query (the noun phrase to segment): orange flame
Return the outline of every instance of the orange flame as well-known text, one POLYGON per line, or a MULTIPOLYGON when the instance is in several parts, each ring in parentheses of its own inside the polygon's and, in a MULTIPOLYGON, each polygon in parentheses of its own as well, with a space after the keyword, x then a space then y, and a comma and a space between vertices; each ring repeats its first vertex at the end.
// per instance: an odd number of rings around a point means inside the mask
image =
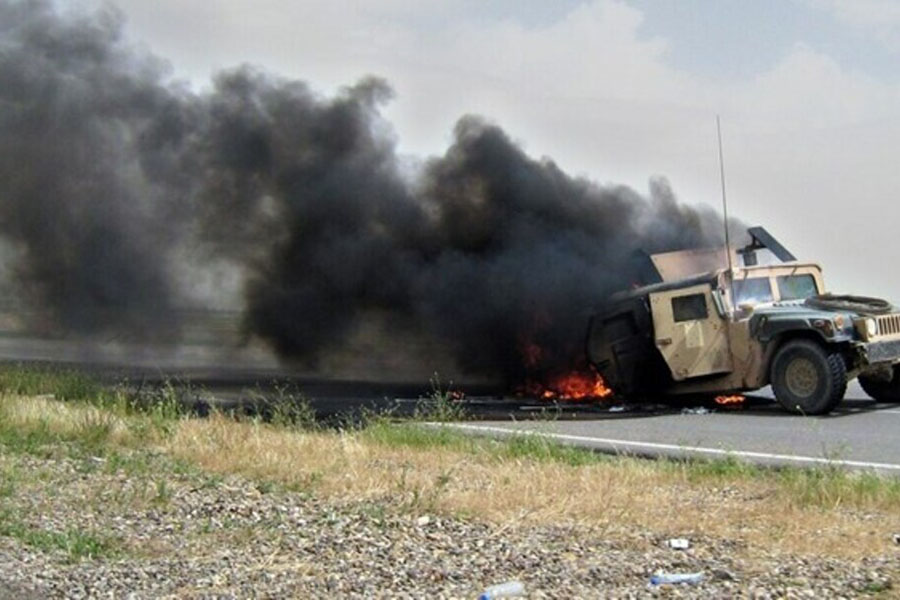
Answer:
POLYGON ((743 404, 745 401, 745 397, 742 395, 724 395, 718 396, 715 399, 716 404, 723 406, 736 405, 743 404))
POLYGON ((546 383, 541 383, 533 381, 529 382, 519 391, 523 394, 546 400, 561 400, 570 401, 602 399, 610 396, 613 392, 606 384, 602 377, 595 370, 591 369, 586 371, 573 371, 553 377, 546 383))

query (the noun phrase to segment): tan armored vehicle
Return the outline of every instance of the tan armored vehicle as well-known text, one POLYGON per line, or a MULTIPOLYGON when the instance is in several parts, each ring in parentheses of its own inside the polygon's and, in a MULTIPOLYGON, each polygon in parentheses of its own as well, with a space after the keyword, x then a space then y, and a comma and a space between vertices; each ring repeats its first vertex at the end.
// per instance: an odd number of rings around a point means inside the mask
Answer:
POLYGON ((828 414, 842 399, 849 381, 857 376, 866 393, 881 401, 900 401, 900 311, 887 302, 867 297, 826 295, 821 269, 817 264, 799 262, 761 227, 748 230, 753 242, 733 255, 734 268, 714 268, 727 262, 724 250, 678 252, 644 257, 644 285, 615 295, 591 319, 587 343, 588 358, 608 383, 621 396, 698 393, 723 394, 752 391, 770 384, 778 401, 789 411, 805 414, 828 414))

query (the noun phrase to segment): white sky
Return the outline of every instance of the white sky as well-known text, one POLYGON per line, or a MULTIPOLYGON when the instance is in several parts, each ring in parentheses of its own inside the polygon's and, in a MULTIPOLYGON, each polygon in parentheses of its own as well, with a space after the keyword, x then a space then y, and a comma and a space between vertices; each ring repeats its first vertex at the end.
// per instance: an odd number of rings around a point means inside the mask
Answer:
MULTIPOLYGON (((201 88, 214 70, 247 62, 306 81, 325 95, 370 73, 386 77, 397 92, 385 115, 393 122, 402 152, 420 156, 443 152, 459 115, 477 112, 502 125, 532 156, 551 156, 567 171, 604 183, 625 183, 645 192, 650 176, 665 175, 682 201, 720 206, 715 115, 722 117, 730 214, 766 227, 800 258, 822 262, 832 291, 888 296, 900 302, 900 163, 900 0, 408 0, 115 0, 127 17, 130 37, 171 61, 174 73, 201 88)), ((65 0, 70 4, 90 5, 101 0, 65 0)))

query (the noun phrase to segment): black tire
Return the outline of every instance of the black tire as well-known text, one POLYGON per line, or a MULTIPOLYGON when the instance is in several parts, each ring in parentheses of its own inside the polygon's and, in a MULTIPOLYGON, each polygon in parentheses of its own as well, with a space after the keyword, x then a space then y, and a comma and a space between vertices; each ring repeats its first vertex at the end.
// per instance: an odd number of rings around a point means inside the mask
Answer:
POLYGON ((900 402, 900 369, 895 365, 893 378, 889 381, 873 377, 868 377, 864 375, 860 375, 858 379, 861 386, 866 393, 872 398, 880 402, 895 403, 900 402))
POLYGON ((847 387, 847 376, 846 365, 840 353, 829 352, 819 344, 808 340, 795 340, 786 342, 777 352, 772 362, 770 380, 776 399, 786 410, 796 414, 817 415, 826 414, 835 408, 843 398, 847 387))

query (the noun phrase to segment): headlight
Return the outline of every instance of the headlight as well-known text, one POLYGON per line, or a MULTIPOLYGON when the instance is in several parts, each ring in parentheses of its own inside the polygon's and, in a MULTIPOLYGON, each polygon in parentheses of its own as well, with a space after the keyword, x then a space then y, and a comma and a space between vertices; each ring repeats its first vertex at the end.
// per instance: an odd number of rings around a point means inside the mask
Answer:
POLYGON ((876 320, 872 318, 867 318, 865 322, 867 335, 870 338, 876 336, 878 332, 878 326, 876 320))

